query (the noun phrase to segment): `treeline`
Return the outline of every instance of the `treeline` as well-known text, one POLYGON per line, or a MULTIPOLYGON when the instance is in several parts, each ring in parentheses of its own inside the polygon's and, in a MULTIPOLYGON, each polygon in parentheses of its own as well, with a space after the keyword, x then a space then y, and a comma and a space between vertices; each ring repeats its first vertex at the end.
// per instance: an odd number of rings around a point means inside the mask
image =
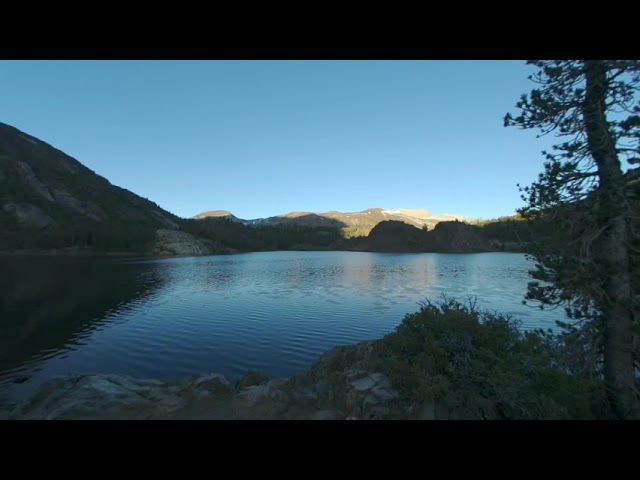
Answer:
POLYGON ((98 253, 118 252, 123 253, 147 253, 156 239, 156 231, 152 228, 117 224, 115 225, 81 225, 50 229, 24 228, 12 230, 0 227, 0 250, 36 250, 69 249, 89 250, 98 253))
POLYGON ((519 217, 505 217, 495 220, 476 224, 483 236, 496 241, 506 246, 517 245, 530 242, 535 237, 536 231, 530 223, 519 217))
MULTIPOLYGON (((466 225, 461 222, 445 222, 437 226, 433 231, 427 232, 400 222, 384 222, 372 230, 371 235, 366 237, 347 238, 344 230, 332 226, 316 227, 291 224, 263 225, 248 225, 226 218, 184 219, 179 222, 179 229, 200 238, 212 241, 214 245, 212 251, 217 253, 286 250, 352 250, 402 252, 441 251, 522 251, 531 244, 541 241, 555 229, 562 227, 552 222, 539 222, 535 223, 512 217, 472 225, 466 225), (433 241, 427 242, 425 234, 433 241)), ((148 253, 152 251, 156 238, 156 229, 149 226, 123 221, 114 224, 82 221, 58 216, 55 220, 58 226, 45 228, 24 227, 12 215, 0 215, 0 251, 71 249, 101 253, 148 253)))
POLYGON ((328 250, 337 249, 346 245, 347 241, 343 237, 339 229, 290 225, 268 225, 250 226, 225 218, 206 218, 201 220, 187 219, 181 222, 181 230, 192 235, 210 240, 223 249, 230 249, 243 252, 250 251, 291 250, 328 250))
POLYGON ((557 222, 551 221, 534 221, 523 218, 522 216, 516 215, 517 216, 503 217, 493 220, 478 222, 474 224, 485 238, 495 243, 500 250, 509 251, 518 251, 529 250, 531 246, 544 241, 550 237, 556 229, 561 229, 563 226, 557 222))

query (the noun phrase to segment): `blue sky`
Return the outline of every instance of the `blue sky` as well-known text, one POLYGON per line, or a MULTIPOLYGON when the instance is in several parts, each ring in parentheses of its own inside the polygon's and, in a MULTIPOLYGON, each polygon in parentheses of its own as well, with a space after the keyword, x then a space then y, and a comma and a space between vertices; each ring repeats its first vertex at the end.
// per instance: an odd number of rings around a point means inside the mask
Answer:
POLYGON ((554 139, 536 139, 535 132, 503 127, 503 114, 513 110, 518 97, 534 86, 526 77, 534 71, 522 61, 0 61, 0 120, 61 149, 113 183, 152 200, 177 215, 189 217, 208 210, 225 209, 242 218, 257 218, 295 211, 358 211, 373 207, 419 209, 483 219, 512 214, 522 203, 516 184, 530 184, 542 169, 541 153, 554 139))

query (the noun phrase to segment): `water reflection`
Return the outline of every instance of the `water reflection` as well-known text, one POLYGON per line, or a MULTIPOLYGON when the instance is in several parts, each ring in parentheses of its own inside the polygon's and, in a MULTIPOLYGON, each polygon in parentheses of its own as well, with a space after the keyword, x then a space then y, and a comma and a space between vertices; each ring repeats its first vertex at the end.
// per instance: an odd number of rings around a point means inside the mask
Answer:
POLYGON ((69 348, 87 341, 87 334, 115 316, 123 317, 132 302, 144 300, 161 286, 164 277, 155 269, 134 263, 105 259, 31 258, 0 258, 0 372, 10 370, 29 361, 35 361, 54 354, 63 348, 69 348))
POLYGON ((521 254, 384 254, 345 252, 272 252, 225 256, 148 260, 28 258, 0 259, 0 385, 9 386, 12 398, 19 397, 54 375, 73 373, 115 373, 143 377, 175 378, 210 371, 221 372, 233 382, 249 369, 258 369, 272 377, 303 373, 318 356, 333 346, 379 337, 391 331, 407 313, 417 311, 419 301, 444 294, 461 299, 477 294, 480 306, 515 315, 532 328, 552 326, 562 312, 540 312, 521 305, 528 281, 527 270, 531 266, 521 254))

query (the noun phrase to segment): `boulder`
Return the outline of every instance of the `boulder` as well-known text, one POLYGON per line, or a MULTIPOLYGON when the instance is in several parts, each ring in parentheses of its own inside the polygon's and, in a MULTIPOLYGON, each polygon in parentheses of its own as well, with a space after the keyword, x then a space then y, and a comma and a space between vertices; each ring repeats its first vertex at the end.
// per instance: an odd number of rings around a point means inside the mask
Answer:
POLYGON ((236 387, 242 389, 258 385, 263 385, 269 381, 268 377, 256 371, 248 371, 242 379, 237 382, 236 387))

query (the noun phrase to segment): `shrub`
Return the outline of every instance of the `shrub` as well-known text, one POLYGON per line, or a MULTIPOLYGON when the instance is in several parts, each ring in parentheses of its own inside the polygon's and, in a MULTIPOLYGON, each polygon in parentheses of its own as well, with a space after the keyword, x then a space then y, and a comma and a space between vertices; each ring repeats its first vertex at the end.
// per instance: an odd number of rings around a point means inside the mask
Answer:
POLYGON ((472 298, 465 304, 446 297, 435 303, 428 300, 422 304, 419 312, 408 314, 394 332, 386 336, 383 341, 388 355, 385 370, 394 385, 402 394, 411 418, 422 417, 423 408, 432 408, 436 418, 503 419, 590 419, 606 416, 602 407, 604 398, 601 381, 571 374, 562 347, 556 336, 542 330, 522 332, 518 322, 506 315, 479 310, 472 298))

